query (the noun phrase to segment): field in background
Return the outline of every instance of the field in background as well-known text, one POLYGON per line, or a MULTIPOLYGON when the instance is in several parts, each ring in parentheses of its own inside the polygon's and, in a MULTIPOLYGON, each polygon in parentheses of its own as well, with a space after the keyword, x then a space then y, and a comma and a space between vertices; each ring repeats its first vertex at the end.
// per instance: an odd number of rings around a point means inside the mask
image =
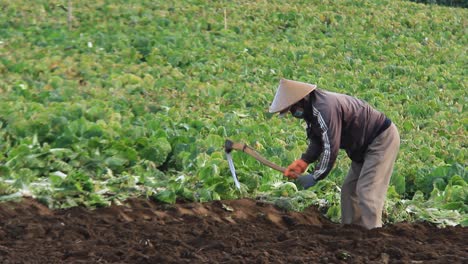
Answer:
POLYGON ((399 128, 402 142, 388 197, 386 222, 421 219, 443 224, 468 224, 467 155, 467 119, 465 107, 467 103, 467 9, 418 4, 407 1, 199 1, 139 1, 130 5, 125 1, 73 1, 73 23, 67 24, 67 1, 21 1, 0 1, 0 152, 0 192, 3 201, 22 196, 32 196, 53 208, 81 205, 95 207, 141 195, 172 203, 179 199, 201 201, 258 196, 284 207, 299 210, 311 204, 319 205, 332 220, 339 220, 339 189, 349 163, 343 152, 331 175, 311 190, 299 190, 279 174, 240 152, 233 155, 243 191, 236 191, 223 150, 224 139, 245 142, 276 163, 286 166, 306 149, 304 124, 292 119, 281 119, 266 112, 281 77, 313 83, 324 89, 349 94, 365 100, 389 116, 399 128))

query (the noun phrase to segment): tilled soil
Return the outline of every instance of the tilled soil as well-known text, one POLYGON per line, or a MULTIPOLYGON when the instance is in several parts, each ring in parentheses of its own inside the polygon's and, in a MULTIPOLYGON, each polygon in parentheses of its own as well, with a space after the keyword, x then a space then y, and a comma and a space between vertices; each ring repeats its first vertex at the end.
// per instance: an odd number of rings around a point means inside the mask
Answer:
POLYGON ((182 203, 174 205, 166 205, 143 199, 130 199, 123 205, 91 210, 80 207, 63 210, 51 210, 31 198, 18 203, 10 202, 0 204, 0 263, 468 263, 468 228, 457 227, 439 228, 429 223, 401 223, 368 231, 355 226, 343 226, 329 222, 313 207, 301 213, 282 211, 269 204, 248 199, 202 203, 182 203))

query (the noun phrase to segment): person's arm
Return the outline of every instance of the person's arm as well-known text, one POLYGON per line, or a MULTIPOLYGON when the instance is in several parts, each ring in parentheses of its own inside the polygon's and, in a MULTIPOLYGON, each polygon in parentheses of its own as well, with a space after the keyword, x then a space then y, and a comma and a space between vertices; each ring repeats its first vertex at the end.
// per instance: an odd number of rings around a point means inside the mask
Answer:
POLYGON ((321 138, 318 136, 312 136, 309 138, 309 142, 307 150, 302 154, 301 159, 308 163, 309 164, 316 161, 319 157, 323 150, 322 145, 321 138))
POLYGON ((313 178, 317 181, 326 177, 332 169, 338 155, 340 145, 341 135, 341 118, 338 113, 333 111, 328 108, 324 110, 320 111, 313 107, 313 112, 316 117, 318 121, 321 133, 321 137, 322 149, 320 157, 318 162, 313 173, 313 178))

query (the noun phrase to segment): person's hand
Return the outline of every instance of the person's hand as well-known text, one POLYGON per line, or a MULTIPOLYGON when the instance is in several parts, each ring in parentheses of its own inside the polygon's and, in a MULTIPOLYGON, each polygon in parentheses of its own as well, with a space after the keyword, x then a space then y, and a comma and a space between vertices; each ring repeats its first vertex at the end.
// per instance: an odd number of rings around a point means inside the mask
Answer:
POLYGON ((284 172, 284 176, 294 179, 295 179, 303 173, 305 172, 308 166, 308 163, 301 159, 298 159, 291 163, 284 172))
POLYGON ((309 188, 313 186, 317 183, 317 180, 314 179, 313 174, 309 174, 307 175, 301 176, 297 178, 297 182, 305 189, 309 188))

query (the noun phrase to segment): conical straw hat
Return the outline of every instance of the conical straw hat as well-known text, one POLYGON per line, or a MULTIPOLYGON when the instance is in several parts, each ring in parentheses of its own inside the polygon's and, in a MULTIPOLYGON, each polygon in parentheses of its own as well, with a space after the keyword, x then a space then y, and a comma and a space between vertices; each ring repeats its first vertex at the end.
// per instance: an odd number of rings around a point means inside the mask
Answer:
POLYGON ((269 109, 269 113, 274 113, 279 112, 285 110, 289 107, 302 99, 316 88, 316 85, 295 81, 285 79, 281 79, 276 94, 272 103, 269 109))

